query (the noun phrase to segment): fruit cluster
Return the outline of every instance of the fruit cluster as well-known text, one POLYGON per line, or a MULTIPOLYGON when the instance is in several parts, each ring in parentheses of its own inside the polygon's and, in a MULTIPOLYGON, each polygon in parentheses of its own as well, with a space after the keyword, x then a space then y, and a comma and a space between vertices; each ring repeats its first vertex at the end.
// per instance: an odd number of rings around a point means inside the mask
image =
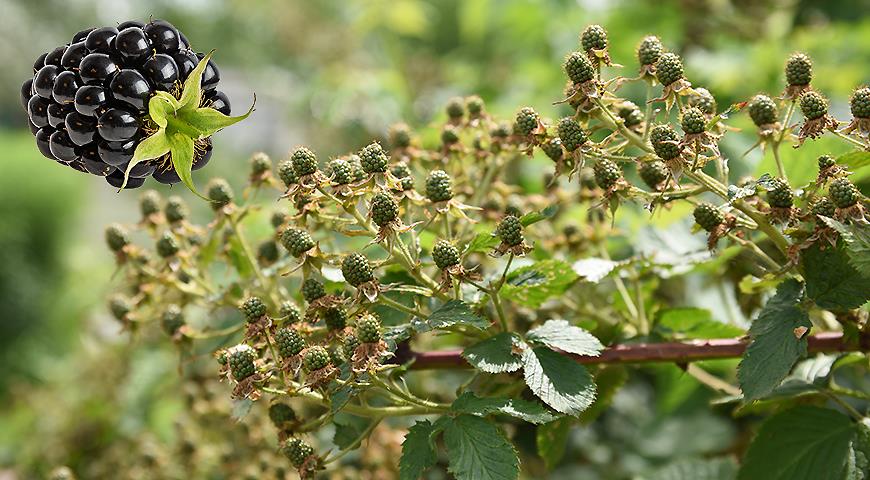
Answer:
MULTIPOLYGON (((21 86, 21 101, 28 114, 30 127, 39 150, 45 157, 79 171, 105 177, 112 186, 120 188, 124 181, 124 175, 138 145, 156 130, 148 111, 150 99, 157 90, 178 95, 182 85, 205 55, 192 49, 186 37, 170 23, 162 20, 152 20, 147 23, 128 21, 112 26, 85 29, 75 34, 69 42, 41 55, 33 64, 34 75, 21 86)), ((161 183, 172 184, 182 181, 167 156, 134 164, 130 170, 126 188, 140 187, 149 176, 161 183)), ((209 60, 201 78, 202 104, 229 116, 231 106, 228 97, 217 89, 221 74, 213 61, 209 60)), ((212 154, 211 140, 207 137, 197 140, 193 168, 198 170, 208 163, 212 154)))

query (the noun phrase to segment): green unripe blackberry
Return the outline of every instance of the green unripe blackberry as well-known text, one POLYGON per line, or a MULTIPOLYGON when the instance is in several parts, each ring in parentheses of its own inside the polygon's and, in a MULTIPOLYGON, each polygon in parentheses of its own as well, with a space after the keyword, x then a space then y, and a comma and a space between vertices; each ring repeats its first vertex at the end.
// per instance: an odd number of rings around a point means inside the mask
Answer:
POLYGON ((455 144, 459 142, 459 133, 457 128, 451 124, 447 124, 442 128, 441 135, 441 140, 444 145, 451 145, 455 144))
POLYGON ((331 364, 335 366, 339 366, 343 364, 345 360, 342 347, 338 345, 331 345, 326 349, 329 354, 331 364))
POLYGON ((663 160, 670 160, 680 156, 679 138, 676 132, 668 125, 667 124, 657 125, 650 131, 650 140, 656 154, 663 160))
POLYGON ((384 192, 378 192, 372 199, 370 207, 372 219, 377 226, 384 227, 398 220, 399 211, 399 207, 392 195, 384 192))
POLYGON ((221 178, 214 178, 209 183, 207 189, 207 197, 213 202, 212 204, 213 208, 217 209, 232 203, 234 199, 234 194, 230 186, 227 181, 221 178))
POLYGON ((829 187, 829 196, 836 207, 842 209, 850 207, 856 204, 860 198, 860 194, 858 190, 852 182, 845 178, 839 178, 832 181, 829 187))
POLYGON ((663 86, 668 86, 681 79, 684 77, 684 71, 681 58, 675 53, 668 52, 661 55, 656 64, 656 77, 663 86))
POLYGON ((388 161, 388 157, 379 142, 373 142, 362 149, 359 154, 361 164, 364 171, 369 174, 378 173, 383 173, 387 171, 388 161))
POLYGON ((833 217, 835 213, 835 206, 829 198, 825 197, 820 197, 812 204, 811 208, 811 212, 815 215, 819 215, 829 217, 833 217))
POLYGON ((265 304, 259 297, 254 296, 246 299, 239 307, 240 310, 249 322, 256 320, 266 315, 267 311, 267 308, 265 304))
POLYGON ((453 244, 446 240, 440 240, 435 243, 432 252, 433 260, 438 268, 443 270, 444 269, 459 264, 460 261, 458 249, 453 244))
POLYGON ((771 207, 780 208, 789 208, 793 206, 793 193, 788 182, 781 178, 775 178, 771 180, 771 189, 767 191, 767 200, 771 207))
POLYGON ((522 224, 517 216, 511 215, 507 215, 497 226, 496 233, 501 242, 509 246, 513 246, 520 245, 524 240, 522 224))
POLYGON ((517 218, 521 218, 523 214, 521 209, 518 205, 514 203, 509 203, 511 204, 506 205, 504 211, 505 215, 512 216, 517 218))
POLYGON ((353 252, 344 257, 342 261, 341 268, 342 273, 346 281, 353 286, 358 286, 367 282, 374 280, 372 268, 367 258, 362 254, 358 252, 353 252))
POLYGON ((295 257, 299 257, 314 247, 315 243, 309 233, 304 230, 296 228, 288 228, 281 233, 281 243, 288 252, 295 257))
POLYGON ((350 156, 348 162, 351 166, 354 177, 354 182, 357 183, 365 180, 367 175, 365 171, 362 166, 361 161, 359 156, 354 154, 350 156))
POLYGON ((342 346, 344 356, 348 359, 352 359, 356 349, 361 343, 355 334, 349 332, 344 338, 342 346))
POLYGON ((274 228, 278 228, 282 226, 286 222, 287 216, 284 212, 279 211, 275 211, 270 218, 270 223, 274 228))
POLYGON ((773 100, 768 96, 763 94, 757 94, 752 98, 748 104, 748 109, 750 117, 756 126, 760 126, 773 124, 777 122, 778 114, 777 107, 773 100))
POLYGON ((356 335, 362 343, 375 343, 381 341, 381 324, 380 319, 375 315, 370 313, 358 318, 356 325, 356 335))
POLYGON ((870 118, 870 88, 866 87, 862 87, 854 92, 850 99, 850 109, 854 118, 870 118))
POLYGON ((110 250, 114 252, 119 252, 126 246, 130 244, 130 238, 125 228, 118 224, 113 224, 106 228, 104 236, 105 236, 105 240, 110 250))
POLYGON ((288 188, 298 183, 299 176, 296 172, 294 168, 293 163, 290 159, 279 164, 278 169, 278 176, 284 184, 288 188))
POLYGON ((656 36, 647 36, 642 40, 637 49, 637 56, 638 60, 641 65, 655 65, 658 61, 664 49, 660 39, 656 36))
POLYGON ((695 94, 689 97, 689 105, 699 108, 705 115, 713 115, 716 113, 717 107, 716 101, 712 94, 707 89, 700 87, 701 88, 694 88, 695 94))
POLYGON ((299 177, 313 174, 317 171, 318 165, 316 155, 311 150, 304 146, 300 146, 292 153, 291 158, 293 168, 295 172, 299 177))
POLYGON ((391 169, 391 174, 400 181, 400 191, 408 191, 413 190, 414 187, 412 173, 406 162, 397 162, 391 169))
POLYGON ((185 323, 182 310, 177 304, 171 304, 166 307, 161 316, 161 325, 164 331, 169 335, 174 335, 185 323))
POLYGON ((570 117, 565 117, 560 120, 557 127, 557 133, 562 142, 562 146, 569 152, 573 152, 588 141, 588 136, 577 121, 570 117))
POLYGON ((258 245, 257 256, 264 265, 270 265, 278 260, 280 256, 277 243, 273 240, 269 239, 262 242, 258 245))
POLYGON ((275 403, 270 405, 268 413, 270 419, 277 428, 282 429, 296 421, 296 416, 294 410, 288 405, 284 403, 275 403))
POLYGON ((444 170, 434 170, 426 177, 426 195, 429 200, 433 202, 449 201, 453 196, 452 179, 444 170))
POLYGON ((659 160, 655 160, 642 163, 638 169, 639 175, 646 185, 651 188, 656 189, 668 178, 669 172, 665 164, 659 160))
POLYGON ((812 63, 809 57, 802 53, 794 53, 787 61, 785 71, 787 84, 791 86, 804 86, 810 84, 812 77, 812 63))
POLYGON ((325 288, 321 282, 313 278, 308 278, 303 283, 301 288, 304 299, 310 303, 315 301, 325 296, 326 294, 325 288))
POLYGON ((326 172, 336 184, 341 185, 352 183, 354 180, 354 175, 352 167, 346 160, 340 159, 334 159, 328 163, 326 172))
POLYGON ((284 301, 281 305, 279 309, 279 317, 283 318, 283 322, 286 326, 300 322, 302 318, 301 313, 299 309, 293 302, 289 301, 284 301))
POLYGON ((540 145, 541 148, 548 157, 555 162, 559 162, 564 157, 564 152, 562 148, 562 144, 561 140, 557 137, 545 142, 540 145))
POLYGON ((159 193, 154 190, 147 190, 139 197, 139 205, 141 216, 146 217, 158 213, 160 210, 160 204, 162 199, 159 193))
POLYGON ((388 136, 392 147, 397 148, 405 148, 411 145, 411 132, 409 126, 403 123, 392 124, 389 130, 388 136))
POLYGON ((683 110, 681 118, 681 127, 686 134, 699 134, 704 132, 706 127, 706 118, 703 112, 699 109, 695 107, 688 107, 683 110))
POLYGON ((313 346, 308 348, 303 357, 303 363, 306 371, 310 372, 322 369, 330 365, 331 360, 328 352, 323 346, 313 346))
POLYGON ((828 155, 821 155, 818 159, 818 166, 820 171, 833 167, 836 164, 836 160, 832 156, 828 155))
POLYGON ((109 299, 108 306, 110 312, 116 320, 125 320, 127 315, 132 311, 133 307, 129 300, 124 295, 116 294, 109 299))
MULTIPOLYGON (((499 122, 491 128, 490 132, 490 136, 496 139, 504 139, 510 136, 511 130, 510 125, 506 122, 499 122)), ((517 119, 519 122, 519 114, 517 119)), ((531 128, 534 129, 534 126, 531 128)), ((536 119, 535 124, 536 126, 536 119)))
POLYGON ((156 244, 156 250, 159 255, 164 258, 170 257, 176 254, 180 249, 178 242, 174 235, 167 230, 158 240, 156 244))
POLYGON ((251 167, 251 171, 252 175, 257 176, 264 174, 266 172, 271 170, 272 166, 271 160, 268 155, 262 152, 256 152, 252 157, 250 161, 251 167))
POLYGON ((181 197, 173 195, 168 198, 164 210, 164 215, 169 223, 175 223, 183 221, 188 217, 189 213, 188 207, 181 197))
POLYGON ((219 365, 224 366, 226 366, 228 362, 228 353, 226 349, 216 352, 216 356, 215 358, 219 365))
POLYGON ((479 117, 484 113, 485 105, 483 99, 477 95, 472 95, 465 98, 465 105, 470 117, 474 118, 479 117))
POLYGON ((808 120, 814 120, 822 117, 828 113, 828 102, 822 95, 815 91, 810 90, 802 93, 799 99, 799 104, 802 112, 808 120))
POLYGON ((582 33, 580 38, 582 47, 585 51, 596 50, 602 50, 607 48, 608 43, 606 30, 602 26, 595 24, 586 27, 582 33))
POLYGON ((644 114, 637 106, 637 105, 631 102, 624 102, 617 112, 619 117, 623 120, 625 126, 630 127, 636 126, 643 122, 644 114))
POLYGON ((576 85, 582 84, 591 80, 595 77, 595 69, 587 56, 581 52, 573 52, 567 56, 564 65, 564 69, 569 79, 576 85))
POLYGON ((345 308, 341 306, 334 307, 330 307, 323 311, 322 317, 328 330, 332 331, 336 331, 344 329, 347 323, 347 312, 345 308))
POLYGON ((622 172, 620 167, 614 161, 602 157, 593 167, 593 169, 596 182, 602 189, 609 189, 615 185, 622 177, 622 172))
POLYGON ((711 204, 707 203, 702 203, 695 207, 693 214, 696 223, 708 232, 713 231, 718 226, 724 223, 725 219, 721 211, 711 204))
POLYGON ((228 356, 228 363, 232 374, 235 379, 240 381, 245 379, 256 373, 256 368, 254 363, 256 359, 256 353, 253 348, 243 343, 232 348, 228 356))
MULTIPOLYGON (((517 113, 515 125, 516 133, 523 136, 529 135, 538 127, 539 117, 538 113, 532 107, 524 107, 517 113)), ((585 59, 585 57, 578 53, 580 55, 585 59)))
POLYGON ((300 353, 306 346, 306 341, 296 329, 284 327, 277 330, 275 334, 275 342, 281 357, 291 357, 300 353))
POLYGON ((463 99, 460 97, 454 97, 448 100, 445 110, 449 119, 456 120, 462 118, 465 113, 465 108, 463 99))
POLYGON ((308 457, 314 454, 314 449, 305 442, 297 438, 291 438, 287 440, 282 448, 282 453, 290 460, 294 467, 300 468, 308 457))

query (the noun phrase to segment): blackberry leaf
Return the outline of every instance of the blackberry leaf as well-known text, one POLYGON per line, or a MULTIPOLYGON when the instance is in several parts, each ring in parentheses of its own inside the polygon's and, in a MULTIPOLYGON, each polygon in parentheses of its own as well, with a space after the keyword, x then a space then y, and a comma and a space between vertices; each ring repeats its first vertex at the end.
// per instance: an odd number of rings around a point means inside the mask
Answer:
POLYGON ((427 420, 422 420, 415 423, 409 430, 405 437, 405 441, 403 442, 402 455, 399 462, 400 480, 416 480, 422 477, 424 471, 434 465, 437 461, 436 453, 429 438, 435 431, 432 424, 427 420))
POLYGON ((533 424, 543 424, 558 419, 539 404, 520 399, 494 398, 487 397, 483 398, 475 396, 472 392, 465 392, 452 403, 451 410, 458 412, 481 416, 498 413, 515 417, 533 424))
POLYGON ((516 450, 508 441, 499 427, 482 418, 472 415, 461 414, 447 422, 444 429, 444 439, 448 452, 449 470, 459 480, 513 480, 519 476, 519 461, 516 450))
POLYGON ((578 415, 592 404, 596 396, 596 389, 593 379, 585 367, 571 359, 545 347, 524 350, 523 357, 524 376, 526 383, 534 394, 555 410, 568 415, 578 415))
POLYGON ((465 349, 462 354, 472 365, 482 371, 489 373, 495 373, 512 372, 520 369, 523 365, 521 356, 514 352, 514 345, 520 341, 513 333, 502 332, 465 349))
POLYGON ((573 354, 589 356, 598 356, 604 347, 598 339, 586 330, 569 324, 566 320, 554 319, 546 322, 542 325, 529 331, 526 337, 530 343, 538 343, 573 354))
MULTIPOLYGON (((870 299, 870 290, 866 287, 868 283, 868 277, 857 270, 854 266, 855 259, 848 256, 845 248, 842 244, 836 248, 828 248, 821 250, 817 244, 801 253, 801 267, 806 283, 807 297, 814 301, 821 308, 832 310, 846 310, 860 307, 870 299)), ((862 256, 866 267, 866 250, 862 256)))

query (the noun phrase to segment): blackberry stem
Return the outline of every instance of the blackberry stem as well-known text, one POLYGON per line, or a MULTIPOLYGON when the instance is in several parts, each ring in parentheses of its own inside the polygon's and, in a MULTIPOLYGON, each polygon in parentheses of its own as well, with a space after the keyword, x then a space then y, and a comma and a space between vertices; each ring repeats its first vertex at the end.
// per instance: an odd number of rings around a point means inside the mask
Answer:
POLYGON ((276 297, 274 289, 270 287, 265 276, 259 266, 257 258, 246 239, 237 218, 232 213, 227 216, 230 226, 237 238, 245 256, 252 266, 253 270, 264 290, 266 290, 273 305, 276 309, 280 304, 280 300, 276 297))
POLYGON ((645 142, 649 139, 650 128, 652 117, 652 110, 653 106, 651 101, 653 88, 651 82, 647 82, 646 102, 646 106, 644 120, 644 130, 642 138, 642 141, 645 142))
POLYGON ((418 318, 423 319, 427 318, 426 314, 419 310, 405 305, 399 302, 393 300, 383 295, 378 295, 378 302, 384 305, 409 314, 418 318))

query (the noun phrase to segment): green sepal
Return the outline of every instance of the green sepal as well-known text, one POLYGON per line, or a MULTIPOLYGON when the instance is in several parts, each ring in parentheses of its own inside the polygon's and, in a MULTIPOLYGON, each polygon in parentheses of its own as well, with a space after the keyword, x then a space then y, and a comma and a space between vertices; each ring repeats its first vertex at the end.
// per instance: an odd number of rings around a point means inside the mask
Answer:
POLYGON ((221 129, 239 122, 247 118, 253 112, 256 101, 256 95, 254 101, 249 109, 245 114, 238 116, 228 116, 212 108, 203 107, 187 110, 180 110, 177 114, 179 120, 185 123, 197 131, 202 138, 212 135, 221 129))
POLYGON ((198 64, 185 80, 179 102, 179 110, 184 110, 195 109, 199 107, 202 94, 201 82, 203 73, 214 51, 212 50, 200 60, 198 64))
POLYGON ((166 91, 159 91, 149 100, 148 111, 149 117, 160 128, 166 128, 168 123, 168 118, 176 113, 180 105, 177 99, 166 91))
POLYGON ((168 137, 169 141, 172 165, 182 181, 189 190, 198 196, 208 201, 212 201, 204 196, 197 191, 192 178, 192 167, 195 155, 194 140, 185 134, 179 133, 173 133, 168 137))
POLYGON ((139 163, 148 160, 158 158, 170 152, 171 147, 165 129, 161 129, 152 135, 146 138, 137 146, 124 174, 124 180, 119 191, 124 189, 129 179, 129 174, 133 167, 139 163))

